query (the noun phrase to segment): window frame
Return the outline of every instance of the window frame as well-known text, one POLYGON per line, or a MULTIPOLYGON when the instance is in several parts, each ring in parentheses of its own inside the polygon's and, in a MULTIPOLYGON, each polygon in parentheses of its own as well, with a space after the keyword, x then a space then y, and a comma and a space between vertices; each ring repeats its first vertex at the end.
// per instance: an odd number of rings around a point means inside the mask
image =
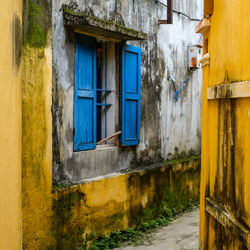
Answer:
MULTIPOLYGON (((73 137, 74 145, 74 152, 77 152, 89 150, 95 150, 97 146, 97 105, 100 103, 97 103, 97 91, 101 91, 97 89, 97 55, 96 53, 97 49, 96 45, 98 39, 90 37, 77 33, 75 33, 75 44, 76 48, 75 51, 75 70, 74 97, 74 139, 73 137), (79 45, 83 40, 83 42, 87 41, 90 42, 92 41, 95 52, 92 56, 96 57, 92 60, 95 62, 93 68, 94 75, 93 78, 95 82, 93 83, 94 89, 95 94, 94 94, 92 111, 93 117, 93 127, 92 125, 93 137, 94 139, 92 143, 86 143, 81 146, 76 146, 76 142, 75 138, 76 134, 76 126, 78 130, 82 129, 77 125, 77 117, 80 116, 77 112, 78 109, 76 107, 78 98, 77 93, 77 86, 80 76, 78 76, 79 72, 79 45)), ((121 111, 116 115, 120 118, 116 120, 120 121, 119 127, 122 132, 120 140, 120 146, 130 146, 139 144, 140 138, 140 108, 141 100, 140 96, 141 88, 141 48, 131 45, 123 44, 119 44, 119 58, 121 58, 119 65, 119 78, 115 77, 115 81, 120 78, 120 81, 115 83, 115 87, 114 91, 116 92, 116 87, 119 93, 118 102, 113 102, 113 105, 119 105, 119 109, 115 107, 115 111, 121 111), (126 92, 125 81, 126 83, 126 71, 125 67, 126 63, 126 52, 132 53, 136 55, 137 61, 134 61, 135 65, 132 71, 136 71, 137 76, 136 79, 137 93, 130 93, 126 92), (134 103, 132 109, 133 113, 132 117, 127 115, 130 113, 126 110, 130 100, 134 100, 129 103, 134 103), (128 130, 132 128, 135 135, 133 138, 128 138, 128 130)), ((115 53, 114 60, 117 61, 117 54, 118 50, 115 49, 115 53)), ((107 71, 107 62, 104 69, 107 71)), ((117 67, 115 64, 115 73, 116 72, 117 67)), ((103 85, 101 90, 104 90, 103 85)), ((117 128, 116 124, 114 128, 117 128)))

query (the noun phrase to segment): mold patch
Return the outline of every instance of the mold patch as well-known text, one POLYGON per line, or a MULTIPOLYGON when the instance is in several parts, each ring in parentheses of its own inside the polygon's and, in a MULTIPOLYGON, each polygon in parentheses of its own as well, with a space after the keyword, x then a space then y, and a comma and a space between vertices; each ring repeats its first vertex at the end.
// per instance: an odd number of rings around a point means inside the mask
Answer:
POLYGON ((27 45, 34 48, 42 48, 46 47, 47 43, 47 36, 48 32, 51 28, 51 12, 52 14, 51 5, 51 1, 49 0, 40 1, 38 0, 23 0, 23 24, 24 40, 23 38, 24 45, 27 45))
POLYGON ((13 15, 12 24, 12 41, 13 47, 12 52, 13 50, 14 56, 13 54, 14 63, 17 67, 18 69, 21 61, 22 51, 22 34, 21 23, 20 19, 17 14, 15 14, 13 15))

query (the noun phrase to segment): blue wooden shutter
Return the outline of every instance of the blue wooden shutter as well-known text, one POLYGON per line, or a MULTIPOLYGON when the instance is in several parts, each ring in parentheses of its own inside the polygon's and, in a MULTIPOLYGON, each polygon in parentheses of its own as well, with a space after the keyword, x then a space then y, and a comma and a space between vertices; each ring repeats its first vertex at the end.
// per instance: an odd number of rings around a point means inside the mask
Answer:
POLYGON ((76 42, 75 63, 75 83, 74 106, 74 151, 87 150, 96 148, 96 41, 95 39, 78 34, 77 33, 75 37, 76 42))
POLYGON ((126 146, 133 145, 138 145, 140 138, 140 101, 141 79, 141 48, 130 45, 124 45, 122 51, 122 122, 121 120, 122 128, 121 143, 126 146))

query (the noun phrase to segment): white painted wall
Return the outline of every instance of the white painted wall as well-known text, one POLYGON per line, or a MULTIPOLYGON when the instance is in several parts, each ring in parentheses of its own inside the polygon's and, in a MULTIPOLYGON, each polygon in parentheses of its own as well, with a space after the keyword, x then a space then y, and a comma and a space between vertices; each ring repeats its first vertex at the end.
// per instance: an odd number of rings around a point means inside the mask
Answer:
MULTIPOLYGON (((172 83, 167 79, 168 73, 174 78, 177 83, 177 86, 180 86, 181 82, 189 76, 189 72, 187 70, 187 46, 190 44, 198 44, 202 45, 202 35, 194 33, 197 22, 192 22, 185 17, 174 13, 174 25, 160 25, 160 28, 157 33, 158 45, 161 49, 164 55, 168 70, 167 70, 162 83, 161 104, 158 111, 161 112, 161 130, 159 135, 162 139, 161 149, 162 155, 165 160, 169 154, 175 155, 175 149, 178 148, 179 153, 194 150, 194 152, 199 153, 201 138, 201 123, 202 81, 202 69, 198 69, 196 72, 191 73, 192 77, 190 81, 184 85, 184 87, 180 93, 180 99, 177 103, 174 98, 174 93, 172 83)), ((202 1, 193 1, 193 4, 183 4, 184 1, 175 1, 174 9, 186 13, 192 17, 197 18, 202 18, 202 1)))

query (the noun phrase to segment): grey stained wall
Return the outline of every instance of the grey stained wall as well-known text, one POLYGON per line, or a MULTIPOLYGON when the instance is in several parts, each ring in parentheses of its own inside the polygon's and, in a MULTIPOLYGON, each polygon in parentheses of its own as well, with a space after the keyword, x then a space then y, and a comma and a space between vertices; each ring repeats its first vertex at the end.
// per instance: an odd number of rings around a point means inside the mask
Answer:
MULTIPOLYGON (((53 1, 53 104, 52 108, 53 118, 53 183, 70 182, 77 182, 114 173, 125 169, 185 156, 192 154, 200 154, 201 134, 202 71, 202 69, 192 72, 192 79, 184 87, 181 92, 179 102, 175 101, 173 87, 168 78, 169 73, 176 80, 178 85, 190 75, 187 69, 187 46, 191 44, 201 44, 202 38, 200 34, 195 34, 195 28, 198 23, 194 22, 183 16, 174 13, 174 25, 158 25, 158 20, 167 18, 166 8, 161 5, 154 3, 154 0, 77 0, 73 1, 65 0, 53 1), (78 152, 73 152, 73 115, 74 71, 74 32, 63 25, 62 4, 69 5, 79 11, 107 20, 111 20, 137 30, 147 33, 148 37, 146 41, 133 41, 127 42, 141 47, 142 51, 141 96, 141 137, 140 144, 135 147, 106 147, 92 151, 78 152)), ((194 18, 201 18, 203 11, 203 0, 174 0, 174 9, 185 13, 194 18)), ((162 0, 165 4, 166 0, 162 0)))

